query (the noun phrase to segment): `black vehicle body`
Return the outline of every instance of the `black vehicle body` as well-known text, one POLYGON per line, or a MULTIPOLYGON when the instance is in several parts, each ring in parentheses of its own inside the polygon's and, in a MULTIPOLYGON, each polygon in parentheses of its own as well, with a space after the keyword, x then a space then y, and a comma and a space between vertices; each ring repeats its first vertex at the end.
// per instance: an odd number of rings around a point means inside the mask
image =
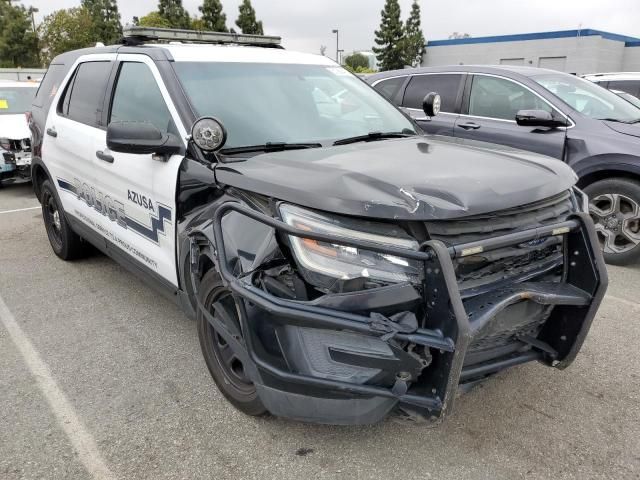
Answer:
MULTIPOLYGON (((592 118, 578 111, 538 83, 533 78, 548 74, 572 76, 554 71, 531 67, 507 66, 463 66, 429 67, 385 72, 367 77, 366 81, 387 96, 395 104, 406 109, 427 133, 465 138, 505 145, 554 157, 570 165, 579 176, 578 186, 583 190, 603 180, 626 179, 637 185, 640 180, 640 123, 629 124, 592 118), (524 88, 554 108, 560 119, 566 120, 567 126, 553 129, 543 129, 518 125, 513 111, 510 120, 469 114, 472 83, 476 77, 507 79, 524 88), (437 84, 443 90, 443 112, 434 118, 426 118, 414 97, 428 93, 435 78, 441 79, 437 84), (415 91, 418 86, 418 82, 424 82, 426 89, 415 91)), ((495 97, 485 108, 487 112, 500 110, 503 99, 495 97)), ((604 230, 607 223, 594 217, 604 230)), ((634 259, 640 253, 640 249, 635 247, 634 259)), ((607 259, 615 262, 613 251, 607 259)), ((628 257, 615 263, 628 263, 628 257)), ((521 109, 536 108, 522 104, 521 109)), ((633 198, 633 202, 639 202, 640 198, 633 198)))
MULTIPOLYGON (((403 107, 403 95, 409 81, 416 75, 455 73, 464 77, 452 112, 446 112, 433 119, 417 119, 420 125, 427 133, 456 136, 499 144, 505 144, 515 148, 532 151, 560 159, 570 165, 579 176, 579 186, 584 186, 598 179, 619 175, 640 178, 640 125, 625 125, 589 118, 572 108, 530 78, 547 70, 531 67, 501 66, 463 66, 427 67, 415 69, 385 72, 367 77, 366 82, 377 86, 381 80, 402 76, 406 81, 390 100, 403 107), (568 128, 537 135, 531 135, 532 128, 521 134, 502 135, 491 123, 490 119, 476 121, 481 127, 473 131, 476 135, 457 135, 459 131, 470 133, 463 125, 468 123, 468 100, 470 83, 474 75, 494 75, 518 82, 545 99, 571 120, 573 124, 568 128)), ((514 122, 510 127, 515 131, 519 128, 514 122)))
MULTIPOLYGON (((179 289, 172 288, 148 268, 65 212, 74 231, 180 303, 189 316, 203 315, 241 361, 265 408, 275 415, 322 423, 357 424, 377 422, 397 407, 413 418, 438 420, 450 412, 459 386, 468 386, 510 366, 535 360, 556 368, 567 368, 579 351, 606 290, 607 277, 593 224, 572 187, 577 179, 568 168, 542 156, 473 141, 414 137, 313 149, 240 156, 207 155, 189 142, 176 182, 176 249, 179 289), (338 281, 333 292, 312 287, 292 253, 293 238, 336 244, 413 261, 425 274, 420 284, 338 281), (391 225, 419 242, 419 249, 412 250, 295 227, 284 221, 279 207, 292 204, 343 219, 391 225), (232 296, 240 328, 233 328, 205 308, 197 295, 204 276, 214 268, 232 296)), ((174 73, 170 53, 158 47, 107 47, 150 56, 158 67, 186 126, 197 119, 174 73)), ((40 199, 43 182, 50 177, 41 147, 48 105, 45 99, 32 112, 34 190, 40 199)), ((81 51, 54 59, 61 80, 81 51)), ((53 75, 42 83, 56 81, 53 75)))

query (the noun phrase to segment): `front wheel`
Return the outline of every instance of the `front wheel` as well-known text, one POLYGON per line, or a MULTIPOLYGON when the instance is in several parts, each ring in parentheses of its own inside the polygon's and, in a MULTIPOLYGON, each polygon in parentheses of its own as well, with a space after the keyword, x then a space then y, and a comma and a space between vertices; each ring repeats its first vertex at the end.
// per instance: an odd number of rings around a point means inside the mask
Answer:
MULTIPOLYGON (((256 416, 265 414, 266 410, 258 396, 255 386, 246 375, 245 367, 232 347, 222 337, 209 322, 198 308, 197 317, 197 328, 202 352, 209 370, 216 384, 223 395, 238 409, 246 414, 256 416)), ((219 276, 212 268, 203 278, 198 290, 199 299, 210 314, 234 331, 240 332, 241 328, 238 320, 235 302, 230 291, 224 287, 219 276)))
POLYGON ((596 231, 607 263, 615 265, 626 265, 640 258, 640 182, 622 178, 613 178, 596 182, 587 186, 584 190, 590 200, 590 214, 596 225, 596 231))

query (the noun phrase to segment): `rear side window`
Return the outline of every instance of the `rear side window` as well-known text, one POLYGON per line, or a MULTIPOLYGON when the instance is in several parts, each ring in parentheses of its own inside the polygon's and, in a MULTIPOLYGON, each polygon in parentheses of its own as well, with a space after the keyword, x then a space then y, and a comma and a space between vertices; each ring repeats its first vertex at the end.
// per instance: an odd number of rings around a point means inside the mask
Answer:
POLYGON ((374 88, 378 91, 389 100, 394 101, 400 89, 404 83, 407 77, 398 77, 385 80, 383 80, 376 84, 374 88))
POLYGON ((421 110, 424 98, 428 93, 435 92, 441 96, 441 111, 445 112, 454 113, 457 99, 462 87, 462 80, 463 76, 459 74, 430 74, 428 75, 417 75, 412 78, 406 90, 403 103, 404 107, 421 110))
POLYGON ((124 62, 121 66, 111 108, 110 121, 128 121, 147 122, 151 123, 162 132, 177 133, 167 106, 155 78, 148 66, 143 63, 131 62, 124 62))
POLYGON ((98 121, 103 104, 105 90, 111 69, 112 64, 108 61, 85 62, 79 65, 68 87, 62 102, 62 106, 61 113, 71 119, 84 124, 92 126, 98 126, 98 121))
POLYGON ((66 72, 65 65, 61 64, 51 64, 48 69, 38 88, 36 96, 33 102, 34 106, 48 108, 57 92, 61 82, 63 79, 66 72))
POLYGON ((609 81, 607 88, 611 90, 618 90, 626 92, 637 97, 640 97, 640 80, 620 80, 618 81, 609 81))

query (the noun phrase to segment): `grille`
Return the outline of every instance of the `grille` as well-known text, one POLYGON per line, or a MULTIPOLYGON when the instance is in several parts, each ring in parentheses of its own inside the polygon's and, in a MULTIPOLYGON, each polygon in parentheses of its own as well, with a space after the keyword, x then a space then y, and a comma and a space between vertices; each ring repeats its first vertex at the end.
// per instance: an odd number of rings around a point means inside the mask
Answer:
MULTIPOLYGON (((547 237, 507 247, 457 259, 454 264, 459 285, 464 297, 483 293, 494 286, 509 281, 523 281, 545 274, 553 275, 562 263, 562 237, 547 237)), ((448 246, 478 241, 515 232, 564 221, 574 210, 571 193, 567 191, 545 200, 520 207, 451 221, 433 221, 425 224, 432 239, 441 240, 448 246)))

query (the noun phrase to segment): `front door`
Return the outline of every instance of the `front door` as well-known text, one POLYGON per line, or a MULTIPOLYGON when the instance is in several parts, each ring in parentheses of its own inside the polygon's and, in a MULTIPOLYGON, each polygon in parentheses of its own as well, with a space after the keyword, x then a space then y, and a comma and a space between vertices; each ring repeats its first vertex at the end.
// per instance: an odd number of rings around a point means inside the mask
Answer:
POLYGON ((455 136, 481 141, 500 144, 563 159, 566 131, 565 127, 556 129, 518 126, 515 120, 517 112, 521 110, 544 110, 562 117, 548 102, 520 83, 501 77, 475 74, 472 79, 470 94, 462 113, 455 122, 455 136))
MULTIPOLYGON (((178 171, 184 155, 174 155, 168 158, 158 158, 150 154, 142 155, 118 153, 108 150, 104 134, 95 152, 96 178, 97 187, 119 211, 114 218, 105 217, 102 222, 115 256, 126 255, 174 286, 178 286, 176 263, 176 243, 175 239, 176 207, 175 203, 178 171)), ((124 54, 117 57, 117 73, 112 90, 107 124, 115 121, 142 122, 151 123, 164 133, 172 133, 184 139, 186 135, 172 102, 155 65, 147 56, 124 54)))

